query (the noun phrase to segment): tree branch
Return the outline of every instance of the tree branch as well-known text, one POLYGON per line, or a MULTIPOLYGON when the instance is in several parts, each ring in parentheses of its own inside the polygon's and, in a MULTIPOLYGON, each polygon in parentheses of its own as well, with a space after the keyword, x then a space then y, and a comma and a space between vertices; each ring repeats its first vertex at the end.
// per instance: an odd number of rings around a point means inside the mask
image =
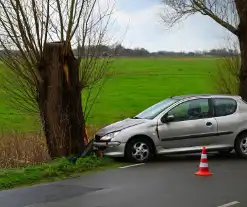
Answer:
MULTIPOLYGON (((201 14, 206 15, 210 17, 219 24, 234 34, 237 35, 237 29, 233 26, 225 21, 221 19, 214 13, 210 9, 206 7, 206 5, 201 2, 200 2, 197 0, 192 0, 192 3, 196 5, 199 9, 198 10, 201 14)), ((217 6, 216 5, 216 0, 213 5, 217 6)))
POLYGON ((237 14, 235 6, 233 0, 163 0, 163 4, 164 4, 166 8, 164 12, 161 16, 164 22, 167 23, 172 26, 177 22, 180 20, 198 12, 211 18, 216 22, 237 36, 238 30, 237 28, 238 22, 235 22, 237 18, 236 19, 237 14), (237 25, 233 25, 233 21, 235 24, 237 25))

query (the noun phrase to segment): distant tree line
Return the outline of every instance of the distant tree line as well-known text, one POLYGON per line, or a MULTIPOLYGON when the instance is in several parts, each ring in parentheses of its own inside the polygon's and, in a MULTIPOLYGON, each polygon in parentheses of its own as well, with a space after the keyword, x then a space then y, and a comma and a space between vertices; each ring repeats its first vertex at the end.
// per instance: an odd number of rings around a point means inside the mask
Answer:
MULTIPOLYGON (((150 52, 144 48, 136 48, 134 49, 126 48, 121 45, 111 46, 102 45, 98 45, 96 46, 92 46, 85 48, 80 46, 75 49, 73 49, 73 51, 76 57, 83 57, 83 56, 92 54, 94 55, 96 54, 103 57, 106 56, 130 57, 204 57, 209 56, 220 57, 235 56, 239 55, 239 51, 231 49, 223 48, 217 49, 213 49, 206 51, 207 50, 202 51, 186 52, 180 51, 182 52, 167 51, 163 50, 165 51, 150 52)), ((0 56, 4 53, 0 49, 0 56)), ((13 51, 13 53, 18 53, 18 51, 13 51)))
POLYGON ((111 46, 102 45, 98 45, 96 46, 92 46, 89 48, 81 48, 80 46, 73 50, 75 55, 83 57, 83 54, 88 54, 92 53, 93 54, 97 53, 103 57, 106 56, 130 57, 189 57, 208 56, 223 57, 230 56, 234 56, 239 55, 239 52, 236 50, 225 48, 216 49, 212 49, 208 51, 202 51, 186 52, 180 51, 182 52, 167 51, 163 50, 165 51, 150 52, 144 48, 136 48, 134 49, 126 48, 121 45, 111 46))

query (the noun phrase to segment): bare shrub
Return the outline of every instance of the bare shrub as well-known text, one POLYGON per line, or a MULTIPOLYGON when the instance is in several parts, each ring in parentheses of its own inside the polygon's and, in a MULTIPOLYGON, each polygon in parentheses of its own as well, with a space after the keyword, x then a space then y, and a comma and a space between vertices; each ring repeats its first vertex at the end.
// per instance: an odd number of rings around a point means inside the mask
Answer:
POLYGON ((0 167, 2 168, 19 167, 42 162, 47 161, 50 159, 47 149, 45 140, 44 136, 40 133, 36 133, 24 134, 12 132, 7 134, 5 133, 0 134, 0 167))
MULTIPOLYGON (((41 133, 21 133, 14 132, 10 133, 0 133, 0 168, 11 168, 22 167, 35 164, 46 162, 51 160, 47 149, 45 136, 41 133)), ((89 140, 91 139, 98 128, 95 126, 91 126, 87 128, 89 140)))
POLYGON ((222 94, 230 94, 234 95, 239 94, 239 90, 240 78, 239 80, 240 74, 241 62, 241 58, 238 52, 239 50, 239 45, 237 42, 231 41, 231 45, 230 43, 229 46, 228 50, 232 52, 232 55, 223 57, 219 59, 217 66, 217 71, 215 76, 214 77, 215 84, 217 92, 221 93, 222 94))

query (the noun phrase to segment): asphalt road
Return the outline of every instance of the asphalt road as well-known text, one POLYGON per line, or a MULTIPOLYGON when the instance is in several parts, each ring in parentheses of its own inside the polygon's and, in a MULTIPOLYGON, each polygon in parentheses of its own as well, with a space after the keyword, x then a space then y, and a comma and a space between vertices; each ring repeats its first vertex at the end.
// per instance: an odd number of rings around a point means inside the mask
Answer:
POLYGON ((194 155, 192 156, 166 157, 151 163, 127 168, 109 170, 93 174, 84 175, 79 178, 75 178, 57 182, 50 184, 46 184, 0 192, 0 206, 3 207, 133 207, 220 207, 225 207, 229 206, 238 207, 247 207, 247 160, 238 159, 234 154, 227 158, 213 155, 208 155, 210 171, 215 174, 211 177, 200 177, 193 175, 198 168, 200 159, 200 155, 194 155))

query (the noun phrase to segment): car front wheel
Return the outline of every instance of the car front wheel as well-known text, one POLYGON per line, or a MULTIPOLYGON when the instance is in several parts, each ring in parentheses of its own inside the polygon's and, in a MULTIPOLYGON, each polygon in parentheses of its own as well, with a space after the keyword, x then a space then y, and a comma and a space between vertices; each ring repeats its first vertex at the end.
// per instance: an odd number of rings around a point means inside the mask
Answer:
POLYGON ((243 158, 247 158, 247 133, 245 133, 241 134, 241 135, 237 137, 235 144, 235 150, 238 156, 243 158))
POLYGON ((136 138, 132 140, 127 144, 125 153, 126 155, 126 157, 129 161, 139 163, 147 162, 152 156, 152 146, 150 142, 148 139, 140 138, 136 138))

